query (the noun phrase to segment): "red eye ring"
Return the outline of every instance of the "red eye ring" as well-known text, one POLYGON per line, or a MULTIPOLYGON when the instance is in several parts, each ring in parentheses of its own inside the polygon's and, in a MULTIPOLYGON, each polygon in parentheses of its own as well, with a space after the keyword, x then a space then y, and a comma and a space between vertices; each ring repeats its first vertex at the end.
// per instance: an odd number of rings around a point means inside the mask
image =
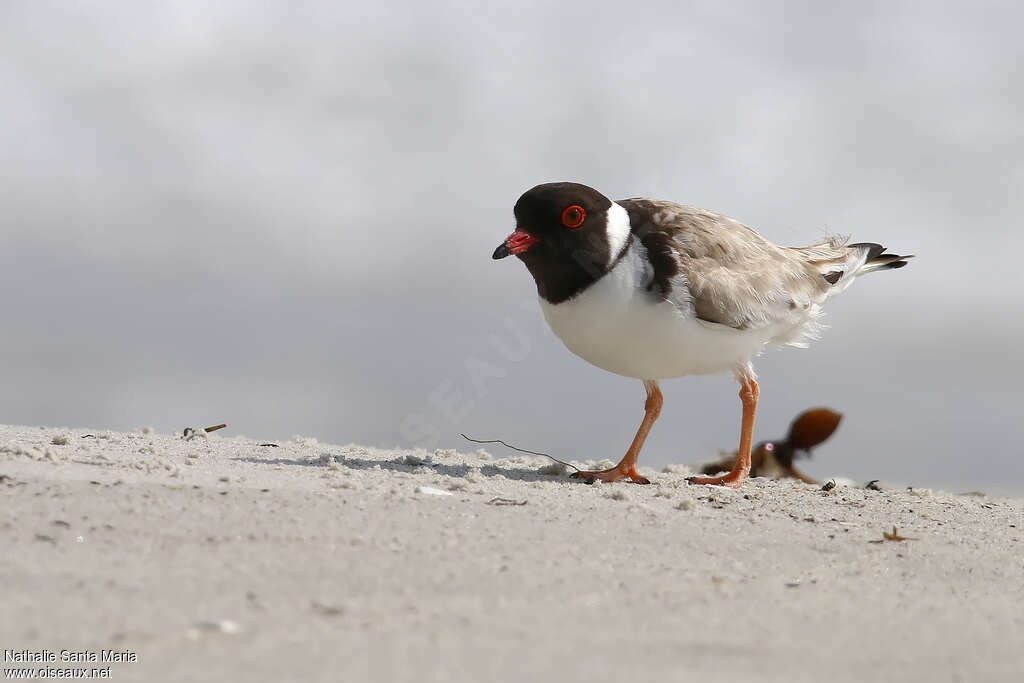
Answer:
POLYGON ((561 219, 564 226, 571 229, 578 228, 584 223, 586 216, 586 212, 584 208, 578 205, 572 205, 563 210, 561 215, 561 219))

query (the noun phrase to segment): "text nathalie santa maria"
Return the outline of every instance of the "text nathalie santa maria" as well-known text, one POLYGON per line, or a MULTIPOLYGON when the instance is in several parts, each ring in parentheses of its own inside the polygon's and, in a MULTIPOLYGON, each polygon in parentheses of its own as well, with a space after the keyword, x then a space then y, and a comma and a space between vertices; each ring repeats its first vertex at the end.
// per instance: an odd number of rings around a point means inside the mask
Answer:
POLYGON ((70 650, 66 649, 54 650, 4 649, 4 663, 44 663, 67 662, 90 663, 101 662, 105 663, 122 662, 134 662, 138 661, 137 653, 130 650, 110 650, 106 649, 94 650, 70 650))

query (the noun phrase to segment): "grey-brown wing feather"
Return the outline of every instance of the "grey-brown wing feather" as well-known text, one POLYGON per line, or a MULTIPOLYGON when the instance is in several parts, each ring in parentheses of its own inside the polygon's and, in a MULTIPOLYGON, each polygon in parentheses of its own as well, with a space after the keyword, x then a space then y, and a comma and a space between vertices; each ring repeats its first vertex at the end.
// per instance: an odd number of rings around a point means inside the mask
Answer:
MULTIPOLYGON (((826 299, 856 250, 846 247, 837 239, 809 247, 797 248, 778 247, 751 229, 732 219, 713 212, 664 201, 631 198, 619 202, 630 214, 633 232, 647 248, 676 249, 678 265, 676 276, 684 278, 687 292, 668 292, 667 297, 681 307, 690 306, 697 318, 739 329, 755 328, 780 322, 797 321, 805 316, 808 309, 826 299)), ((658 263, 654 262, 656 280, 658 276, 658 263)))

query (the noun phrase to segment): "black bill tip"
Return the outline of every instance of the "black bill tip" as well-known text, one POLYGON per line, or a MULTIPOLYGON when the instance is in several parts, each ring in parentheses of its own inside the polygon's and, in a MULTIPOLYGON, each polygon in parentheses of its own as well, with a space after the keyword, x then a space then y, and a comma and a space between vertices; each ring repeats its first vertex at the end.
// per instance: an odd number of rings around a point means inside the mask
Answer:
POLYGON ((496 260, 504 258, 511 254, 506 242, 503 242, 496 248, 492 255, 492 259, 496 260))

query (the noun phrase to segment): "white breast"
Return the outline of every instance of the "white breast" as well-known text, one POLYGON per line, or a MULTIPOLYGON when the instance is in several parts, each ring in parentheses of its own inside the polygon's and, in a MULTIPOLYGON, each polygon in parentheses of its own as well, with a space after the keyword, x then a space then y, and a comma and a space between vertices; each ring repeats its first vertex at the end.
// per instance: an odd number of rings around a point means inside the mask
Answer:
POLYGON ((559 304, 552 304, 541 298, 540 303, 547 322, 555 333, 572 352, 594 365, 611 372, 629 377, 652 380, 733 370, 744 365, 761 351, 765 344, 782 332, 771 327, 754 330, 739 330, 697 319, 688 305, 684 279, 678 277, 673 283, 672 302, 663 300, 645 290, 653 274, 643 246, 635 239, 617 266, 577 296, 559 304))

